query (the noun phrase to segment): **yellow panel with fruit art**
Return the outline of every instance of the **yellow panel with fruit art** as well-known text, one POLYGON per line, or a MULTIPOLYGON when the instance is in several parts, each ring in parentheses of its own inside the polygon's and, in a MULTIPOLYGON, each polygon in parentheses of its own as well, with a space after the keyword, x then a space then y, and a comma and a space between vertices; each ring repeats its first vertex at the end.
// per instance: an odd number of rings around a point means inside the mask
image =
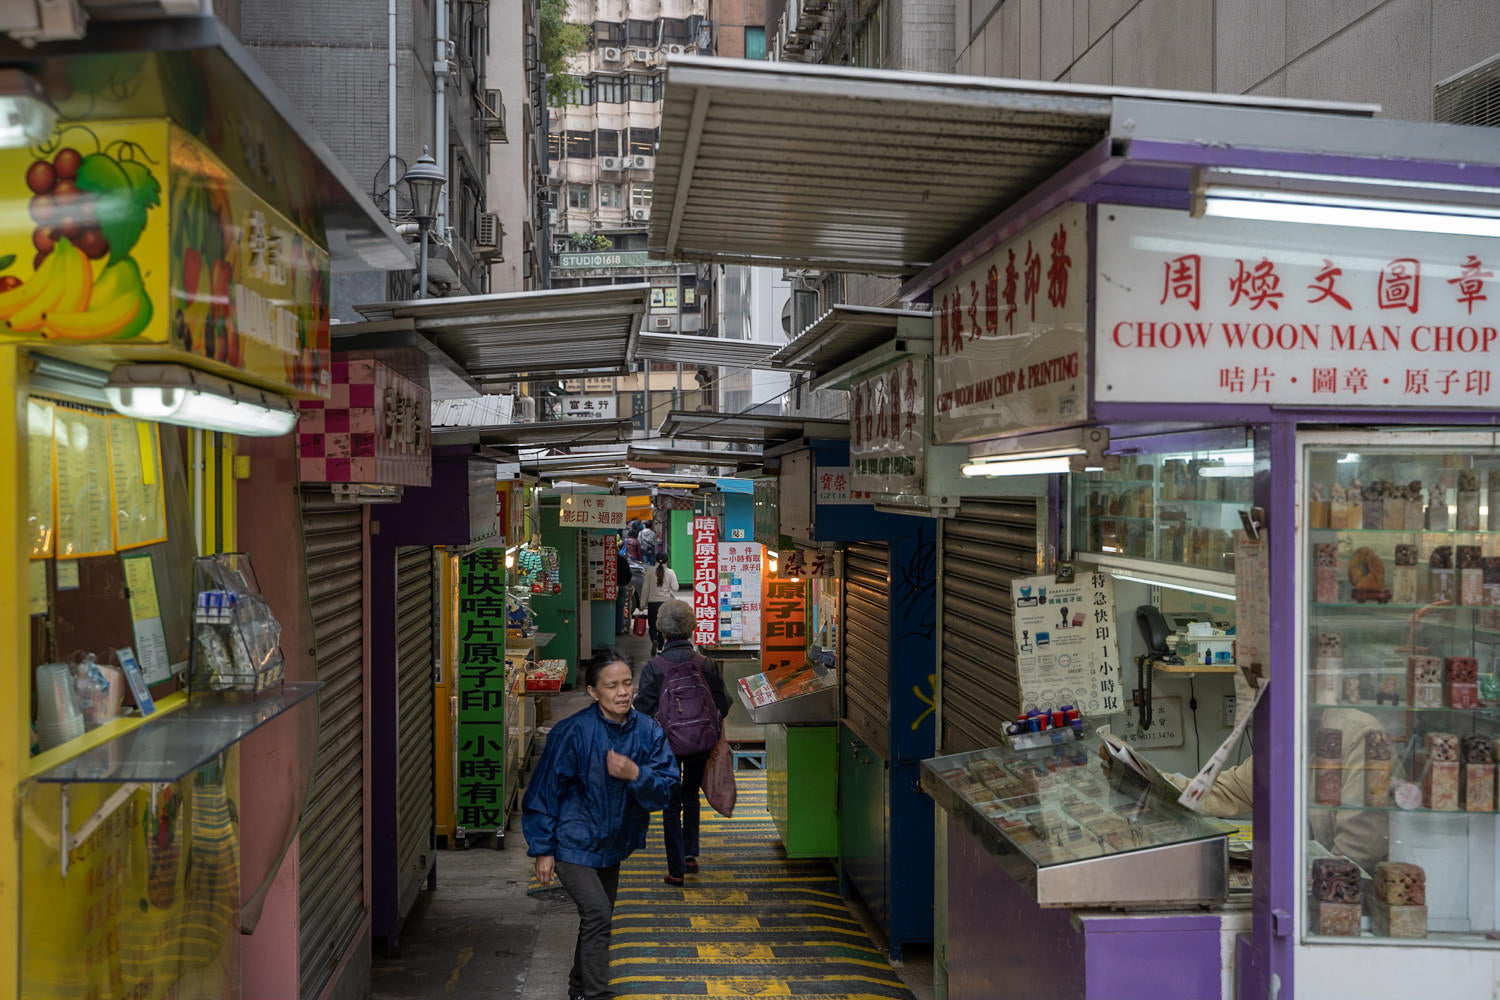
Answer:
POLYGON ((53 352, 89 359, 177 361, 294 396, 327 396, 330 380, 328 252, 248 189, 205 146, 164 119, 60 124, 48 141, 28 149, 0 150, 0 341, 44 342, 53 352))

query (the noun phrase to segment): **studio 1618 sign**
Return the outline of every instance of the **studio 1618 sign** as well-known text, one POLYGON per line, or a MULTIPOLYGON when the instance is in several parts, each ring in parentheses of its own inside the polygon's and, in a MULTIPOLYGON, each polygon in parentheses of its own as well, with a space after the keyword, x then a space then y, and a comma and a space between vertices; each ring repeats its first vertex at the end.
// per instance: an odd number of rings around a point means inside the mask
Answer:
POLYGON ((1088 259, 1084 206, 1068 203, 933 290, 935 328, 933 441, 939 444, 962 442, 1006 432, 1073 425, 1086 419, 1085 378, 1087 366, 1086 310, 1088 259))
POLYGON ((1442 408, 1495 407, 1500 400, 1500 288, 1493 277, 1500 264, 1500 239, 1439 234, 1207 218, 1167 210, 1106 206, 1099 210, 1095 398, 1102 401, 1149 402, 1159 401, 1442 408))

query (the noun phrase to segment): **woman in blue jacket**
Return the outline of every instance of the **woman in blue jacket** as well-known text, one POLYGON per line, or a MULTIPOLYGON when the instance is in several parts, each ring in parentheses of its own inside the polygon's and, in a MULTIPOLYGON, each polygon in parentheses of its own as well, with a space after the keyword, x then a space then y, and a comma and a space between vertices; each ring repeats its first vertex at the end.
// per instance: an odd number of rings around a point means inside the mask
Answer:
POLYGON ((612 652, 590 662, 585 669, 585 687, 595 703, 555 725, 547 737, 543 754, 523 796, 523 830, 539 883, 550 886, 555 874, 577 906, 581 922, 569 982, 571 1000, 610 1000, 609 943, 621 861, 645 844, 650 812, 665 807, 679 781, 676 760, 657 721, 631 708, 634 693, 631 667, 612 652))

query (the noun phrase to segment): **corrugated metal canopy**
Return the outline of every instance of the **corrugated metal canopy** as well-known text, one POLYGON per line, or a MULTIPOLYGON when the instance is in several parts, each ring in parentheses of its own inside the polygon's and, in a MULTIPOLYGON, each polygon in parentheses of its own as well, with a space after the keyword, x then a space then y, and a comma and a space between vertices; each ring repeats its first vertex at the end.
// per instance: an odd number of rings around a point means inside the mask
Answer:
POLYGON ((791 416, 673 410, 664 419, 658 431, 660 438, 769 444, 804 438, 844 439, 849 436, 847 421, 823 420, 791 416))
POLYGON ((662 259, 806 267, 905 275, 927 266, 960 240, 1095 146, 1108 147, 1115 99, 1122 95, 1267 108, 1369 112, 1370 108, 1281 99, 1167 92, 742 60, 673 57, 668 61, 660 141, 655 166, 649 250, 662 259))
POLYGON ((931 345, 931 312, 847 305, 835 305, 808 326, 774 356, 773 360, 781 367, 806 370, 818 377, 878 348, 889 345, 898 338, 931 345))
POLYGON ((500 425, 444 428, 436 426, 430 430, 433 446, 466 444, 513 448, 543 445, 566 446, 585 444, 595 445, 630 441, 633 429, 630 419, 610 420, 547 421, 536 423, 516 423, 500 425))
POLYGON ((374 324, 341 324, 333 329, 340 349, 377 348, 403 330, 413 331, 480 385, 521 376, 577 377, 628 373, 650 286, 638 284, 390 302, 355 307, 374 324))
POLYGON ((627 458, 630 462, 652 462, 688 465, 749 467, 761 465, 764 459, 758 450, 739 450, 725 451, 700 448, 652 447, 632 444, 628 449, 627 458))
POLYGON ((745 369, 749 368, 772 369, 771 357, 776 353, 775 345, 762 343, 683 334, 659 334, 642 332, 639 337, 635 357, 639 359, 695 365, 711 365, 745 369))

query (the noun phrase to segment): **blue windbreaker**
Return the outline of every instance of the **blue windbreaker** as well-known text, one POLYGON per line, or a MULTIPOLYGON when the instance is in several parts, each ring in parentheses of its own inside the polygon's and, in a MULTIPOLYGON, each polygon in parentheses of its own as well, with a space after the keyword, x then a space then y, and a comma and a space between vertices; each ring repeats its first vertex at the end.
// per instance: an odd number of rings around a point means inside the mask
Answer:
POLYGON ((623 723, 610 722, 595 703, 554 725, 547 737, 543 754, 529 781, 523 801, 522 826, 530 857, 553 855, 558 861, 598 868, 613 866, 645 845, 650 812, 664 808, 679 779, 678 763, 658 722, 632 709, 623 723), (610 748, 633 759, 641 770, 637 778, 629 783, 609 776, 605 756, 610 748))

